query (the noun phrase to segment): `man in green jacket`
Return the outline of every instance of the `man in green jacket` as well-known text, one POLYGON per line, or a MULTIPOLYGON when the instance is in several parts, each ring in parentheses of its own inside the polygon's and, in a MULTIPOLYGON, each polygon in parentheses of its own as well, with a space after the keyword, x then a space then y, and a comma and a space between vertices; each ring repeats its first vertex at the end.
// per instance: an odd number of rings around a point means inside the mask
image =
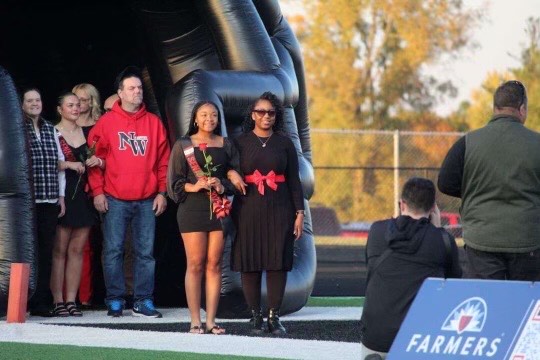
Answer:
POLYGON ((461 212, 467 264, 464 277, 481 279, 540 280, 540 133, 527 129, 524 125, 527 115, 527 94, 524 85, 518 81, 507 81, 498 87, 494 96, 494 109, 493 118, 483 128, 470 132, 456 142, 449 151, 442 165, 438 180, 438 187, 442 193, 462 199, 461 212))

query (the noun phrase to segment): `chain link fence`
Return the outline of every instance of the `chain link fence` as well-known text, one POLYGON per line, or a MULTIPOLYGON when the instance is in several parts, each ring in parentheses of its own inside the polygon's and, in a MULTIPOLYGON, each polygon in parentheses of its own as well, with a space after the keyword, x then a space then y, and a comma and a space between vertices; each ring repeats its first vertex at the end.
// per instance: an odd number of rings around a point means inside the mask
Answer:
MULTIPOLYGON (((464 134, 457 132, 423 132, 356 130, 311 129, 315 175, 315 192, 310 203, 313 221, 314 231, 318 244, 322 241, 338 244, 358 244, 358 238, 365 238, 372 222, 397 215, 399 210, 398 203, 401 188, 406 180, 414 176, 429 178, 436 184, 440 166, 449 148, 464 134)), ((457 237, 461 237, 461 227, 459 219, 460 200, 437 192, 437 202, 442 214, 442 223, 457 237)))

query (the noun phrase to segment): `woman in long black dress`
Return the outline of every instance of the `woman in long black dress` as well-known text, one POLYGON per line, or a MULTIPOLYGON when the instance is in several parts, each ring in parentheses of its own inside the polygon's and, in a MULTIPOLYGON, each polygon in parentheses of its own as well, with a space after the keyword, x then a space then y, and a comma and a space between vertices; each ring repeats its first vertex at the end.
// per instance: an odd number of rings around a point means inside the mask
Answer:
POLYGON ((299 168, 296 150, 291 140, 281 132, 283 117, 283 107, 278 98, 270 92, 265 92, 252 106, 244 125, 244 133, 234 140, 240 154, 240 170, 247 185, 245 196, 235 196, 232 215, 237 231, 232 254, 232 270, 241 272, 243 293, 253 316, 251 320, 254 332, 261 332, 263 328, 263 320, 261 308, 261 285, 262 271, 266 271, 268 314, 268 331, 274 334, 284 334, 286 331, 279 319, 279 312, 285 289, 287 274, 292 268, 294 241, 300 237, 303 230, 304 210, 303 193, 299 177, 299 168))
POLYGON ((65 202, 66 208, 65 215, 59 219, 53 253, 51 280, 51 288, 54 304, 54 315, 59 316, 82 316, 82 313, 75 303, 81 277, 83 248, 88 238, 89 232, 96 219, 96 214, 85 190, 86 185, 85 166, 103 166, 103 161, 93 156, 89 156, 85 137, 82 128, 76 122, 80 113, 80 101, 75 94, 68 92, 59 97, 57 110, 60 116, 60 122, 55 126, 59 134, 59 142, 66 161, 60 161, 60 169, 65 170, 66 178, 65 202), (65 300, 63 293, 65 283, 65 300))
POLYGON ((221 287, 221 266, 224 243, 222 225, 217 215, 211 211, 210 191, 217 194, 232 195, 234 187, 226 178, 227 171, 238 164, 238 154, 230 141, 220 135, 219 114, 217 106, 210 101, 202 101, 194 106, 187 136, 176 141, 169 160, 167 185, 169 197, 179 204, 177 215, 178 224, 186 252, 187 264, 185 280, 186 295, 191 317, 190 333, 200 334, 204 333, 200 314, 202 277, 206 277, 206 332, 217 335, 224 334, 226 330, 219 326, 215 322, 221 287), (195 159, 201 171, 206 172, 203 176, 198 177, 188 163, 189 158, 195 159), (210 156, 212 164, 205 167, 208 161, 210 156))

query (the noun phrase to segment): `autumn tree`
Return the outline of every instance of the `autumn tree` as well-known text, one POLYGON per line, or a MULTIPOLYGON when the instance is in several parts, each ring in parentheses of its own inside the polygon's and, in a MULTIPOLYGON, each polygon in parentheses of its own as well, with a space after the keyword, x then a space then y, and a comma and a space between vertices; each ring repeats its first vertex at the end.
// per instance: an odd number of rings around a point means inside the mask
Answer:
POLYGON ((431 108, 437 94, 456 91, 450 82, 440 83, 436 78, 423 75, 423 67, 434 62, 443 54, 455 54, 469 43, 470 31, 480 18, 478 11, 466 10, 460 0, 303 0, 306 24, 300 36, 303 46, 306 69, 311 121, 314 127, 369 128, 383 129, 394 128, 395 115, 403 109, 421 112, 431 108))
MULTIPOLYGON (((302 0, 302 11, 294 17, 288 19, 292 24, 303 48, 312 128, 370 129, 375 130, 395 129, 410 130, 423 123, 422 131, 442 120, 431 112, 435 99, 454 93, 455 89, 450 82, 442 82, 423 73, 424 67, 437 61, 441 55, 456 56, 459 50, 469 45, 470 31, 480 19, 479 12, 465 9, 461 0, 302 0)), ((312 135, 316 176, 315 194, 312 200, 335 208, 341 221, 373 220, 394 214, 393 134, 351 134, 334 135, 321 133, 312 135)), ((411 150, 410 160, 417 166, 438 166, 440 162, 433 158, 444 150, 433 151, 427 143, 417 140, 403 147, 411 150), (425 159, 423 165, 418 159, 425 159)), ((403 175, 415 175, 412 171, 403 175)), ((447 125, 444 130, 452 130, 447 125)), ((415 173, 421 177, 425 173, 415 173)))

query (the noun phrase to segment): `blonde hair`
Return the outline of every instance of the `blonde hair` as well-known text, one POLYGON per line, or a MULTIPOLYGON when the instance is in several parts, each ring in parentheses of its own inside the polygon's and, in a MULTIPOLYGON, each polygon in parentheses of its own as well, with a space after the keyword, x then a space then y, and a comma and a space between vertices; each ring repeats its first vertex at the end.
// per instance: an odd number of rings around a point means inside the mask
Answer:
POLYGON ((89 103, 90 111, 90 117, 95 121, 97 121, 103 112, 101 108, 101 104, 100 97, 98 90, 91 84, 87 83, 82 83, 74 86, 71 92, 75 93, 79 90, 85 91, 90 97, 90 105, 89 103))

